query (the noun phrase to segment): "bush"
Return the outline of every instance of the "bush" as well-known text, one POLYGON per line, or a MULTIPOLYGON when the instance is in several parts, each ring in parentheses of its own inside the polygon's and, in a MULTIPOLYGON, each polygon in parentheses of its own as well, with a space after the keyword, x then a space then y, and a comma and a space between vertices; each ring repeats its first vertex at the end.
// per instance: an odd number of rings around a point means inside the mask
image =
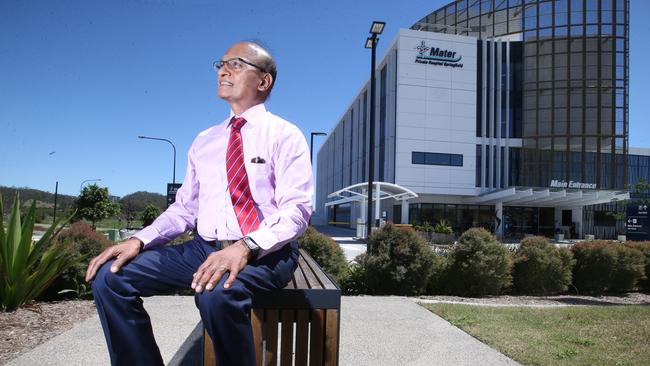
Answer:
POLYGON ((448 266, 445 276, 446 289, 452 294, 466 296, 498 295, 512 284, 511 270, 512 266, 512 260, 508 251, 491 233, 481 228, 472 228, 463 233, 450 252, 448 266))
POLYGON ((75 255, 82 259, 72 267, 68 269, 54 281, 48 290, 43 293, 41 299, 48 300, 60 298, 91 298, 90 285, 85 282, 85 275, 89 260, 98 255, 105 249, 114 243, 108 240, 103 234, 98 232, 89 225, 81 220, 70 225, 70 227, 64 230, 54 238, 55 245, 69 247, 75 255))
POLYGON ((630 242, 626 243, 626 246, 639 250, 644 256, 644 276, 638 281, 638 285, 640 289, 646 291, 650 291, 650 242, 646 241, 647 242, 630 242))
POLYGON ((360 263, 365 263, 366 254, 364 253, 356 257, 354 261, 349 265, 348 274, 340 282, 341 290, 343 295, 360 295, 369 293, 366 283, 366 274, 365 267, 360 263))
POLYGON ((629 292, 635 288, 640 279, 644 278, 644 254, 637 249, 627 246, 619 244, 612 244, 615 248, 617 255, 616 267, 613 274, 612 281, 609 287, 609 291, 618 292, 629 292))
POLYGON ((450 234, 454 233, 452 228, 446 220, 443 219, 436 223, 433 228, 433 232, 443 234, 450 234))
POLYGON ((343 251, 337 243, 327 236, 322 234, 312 227, 309 227, 305 232, 298 240, 299 246, 307 251, 312 258, 329 274, 339 283, 346 276, 348 269, 347 261, 343 251))
POLYGON ((426 288, 426 294, 445 294, 445 275, 447 270, 448 264, 448 259, 446 255, 434 252, 433 261, 433 268, 428 280, 426 288))
POLYGON ((573 283, 580 293, 601 294, 606 291, 624 292, 631 290, 639 279, 643 278, 643 254, 639 251, 624 245, 606 241, 592 241, 574 245, 572 249, 576 262, 573 273, 573 283))
POLYGON ((413 230, 404 230, 388 224, 371 236, 369 242, 372 252, 360 256, 356 259, 362 269, 362 280, 363 288, 368 294, 387 295, 418 295, 425 292, 429 278, 432 273, 435 260, 435 255, 422 238, 417 235, 413 230))
POLYGON ((572 270, 575 263, 572 253, 567 249, 559 249, 549 243, 547 239, 543 237, 530 237, 523 240, 519 248, 515 253, 513 273, 513 281, 514 287, 518 292, 526 294, 545 295, 558 293, 566 291, 571 283, 572 275, 572 270))

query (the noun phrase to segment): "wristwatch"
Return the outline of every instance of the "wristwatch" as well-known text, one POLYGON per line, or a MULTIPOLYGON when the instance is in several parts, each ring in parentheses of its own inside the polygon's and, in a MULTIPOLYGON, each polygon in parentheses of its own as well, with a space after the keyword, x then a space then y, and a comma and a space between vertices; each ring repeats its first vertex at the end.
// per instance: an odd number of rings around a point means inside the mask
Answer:
POLYGON ((246 236, 242 238, 242 241, 247 248, 251 251, 251 258, 253 259, 257 258, 257 256, 260 250, 260 246, 256 244, 254 240, 250 237, 246 236))

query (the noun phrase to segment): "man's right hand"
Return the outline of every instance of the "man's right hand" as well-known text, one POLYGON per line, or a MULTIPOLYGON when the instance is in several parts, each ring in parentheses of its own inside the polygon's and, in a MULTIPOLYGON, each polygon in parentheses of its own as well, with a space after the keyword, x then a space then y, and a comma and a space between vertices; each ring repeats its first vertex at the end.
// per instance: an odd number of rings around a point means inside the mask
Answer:
POLYGON ((90 261, 86 274, 85 280, 89 282, 94 278, 98 270, 104 263, 113 258, 117 258, 111 266, 111 272, 115 273, 126 263, 135 257, 140 253, 143 244, 138 238, 130 238, 123 242, 114 245, 106 249, 99 255, 90 261))

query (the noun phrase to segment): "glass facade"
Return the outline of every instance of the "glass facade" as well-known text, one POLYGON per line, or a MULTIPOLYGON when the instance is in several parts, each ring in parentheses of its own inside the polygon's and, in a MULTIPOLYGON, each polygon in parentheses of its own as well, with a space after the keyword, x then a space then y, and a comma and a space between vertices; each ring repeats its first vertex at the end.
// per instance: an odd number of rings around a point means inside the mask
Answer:
MULTIPOLYGON (((624 189, 628 179, 628 38, 629 0, 557 0, 553 1, 493 0, 462 0, 453 2, 421 19, 411 29, 474 36, 481 39, 491 39, 509 35, 522 41, 521 62, 511 69, 511 90, 517 89, 517 75, 522 75, 522 92, 511 92, 511 98, 521 98, 522 110, 509 109, 512 130, 507 135, 522 138, 522 150, 517 152, 517 166, 510 164, 510 170, 517 169, 517 179, 511 180, 509 186, 518 185, 547 187, 553 179, 595 183, 598 189, 624 189)), ((495 154, 488 149, 483 152, 487 160, 495 154)), ((484 186, 496 185, 493 177, 484 186)), ((477 122, 477 134, 482 134, 481 128, 477 122)), ((494 131, 485 131, 486 135, 495 135, 494 131)), ((518 101, 511 99, 511 105, 516 106, 518 101)))

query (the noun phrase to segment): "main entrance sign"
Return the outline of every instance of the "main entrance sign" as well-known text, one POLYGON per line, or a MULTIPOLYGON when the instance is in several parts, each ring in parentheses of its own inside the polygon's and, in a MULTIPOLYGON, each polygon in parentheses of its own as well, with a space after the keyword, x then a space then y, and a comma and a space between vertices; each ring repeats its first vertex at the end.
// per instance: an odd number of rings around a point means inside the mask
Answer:
POLYGON ((562 188, 585 189, 595 189, 597 188, 595 183, 587 183, 572 181, 567 182, 563 180, 559 180, 553 179, 552 181, 551 179, 550 187, 555 188, 562 188))
POLYGON ((426 45, 426 41, 422 40, 420 44, 414 48, 418 50, 418 54, 414 62, 418 63, 435 65, 453 67, 463 67, 463 63, 460 63, 462 56, 455 51, 442 49, 438 47, 430 47, 426 45))

